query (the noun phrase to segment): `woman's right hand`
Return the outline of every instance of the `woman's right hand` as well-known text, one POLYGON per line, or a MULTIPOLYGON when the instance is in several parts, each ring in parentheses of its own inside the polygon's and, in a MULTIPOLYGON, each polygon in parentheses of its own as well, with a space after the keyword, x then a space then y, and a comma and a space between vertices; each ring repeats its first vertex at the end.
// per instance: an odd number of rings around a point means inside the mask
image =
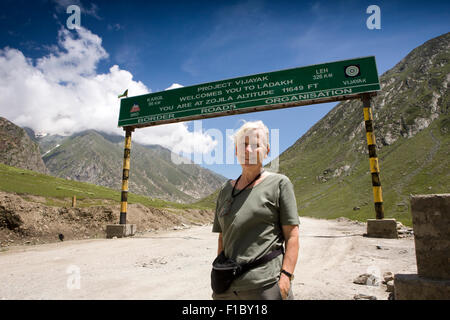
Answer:
POLYGON ((290 280, 286 275, 282 274, 281 275, 278 283, 282 297, 283 300, 287 299, 288 295, 289 295, 290 285, 291 285, 290 280))

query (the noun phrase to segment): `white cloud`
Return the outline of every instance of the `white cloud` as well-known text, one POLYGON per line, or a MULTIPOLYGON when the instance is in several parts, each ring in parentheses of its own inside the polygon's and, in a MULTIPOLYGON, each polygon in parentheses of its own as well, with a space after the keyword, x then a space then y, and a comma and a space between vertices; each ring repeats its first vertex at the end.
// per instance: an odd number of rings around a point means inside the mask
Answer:
POLYGON ((169 87, 164 90, 169 90, 173 89, 185 87, 183 85, 176 83, 174 83, 169 87))
MULTIPOLYGON (((110 133, 123 134, 123 130, 117 126, 120 104, 117 96, 127 88, 130 95, 138 95, 152 92, 142 82, 133 80, 133 75, 128 71, 122 70, 116 65, 112 66, 107 73, 99 74, 96 69, 100 60, 107 58, 108 54, 102 46, 102 38, 81 27, 74 32, 63 29, 58 32, 58 46, 54 47, 51 53, 35 60, 28 58, 19 50, 7 47, 0 49, 0 114, 21 127, 27 126, 38 132, 66 135, 89 129, 93 129, 110 133)), ((215 145, 207 133, 189 132, 186 122, 136 130, 132 140, 142 143, 159 144, 171 149, 176 148, 189 153, 194 146, 201 145, 204 152, 208 152, 215 145)), ((170 88, 182 87, 178 84, 173 84, 170 88)))
POLYGON ((133 133, 133 138, 144 144, 159 144, 167 147, 177 153, 183 152, 188 154, 187 157, 196 153, 204 154, 210 152, 215 146, 217 144, 212 137, 204 132, 197 131, 191 132, 188 129, 188 123, 172 123, 174 124, 169 124, 150 128, 138 129, 133 133))
POLYGON ((75 82, 79 81, 83 78, 95 75, 97 65, 100 60, 109 56, 101 45, 102 41, 100 37, 81 27, 78 32, 79 38, 72 37, 70 31, 66 29, 61 29, 58 34, 58 42, 59 46, 62 50, 55 49, 56 52, 44 57, 37 59, 36 67, 43 72, 48 80, 55 81, 62 81, 75 82))

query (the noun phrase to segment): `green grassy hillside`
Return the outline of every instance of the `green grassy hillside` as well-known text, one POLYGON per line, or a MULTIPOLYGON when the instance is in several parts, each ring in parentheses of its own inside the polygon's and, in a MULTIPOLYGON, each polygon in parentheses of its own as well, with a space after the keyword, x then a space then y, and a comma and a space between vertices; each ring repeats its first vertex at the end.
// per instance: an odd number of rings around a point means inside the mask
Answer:
MULTIPOLYGON (((44 197, 46 205, 65 206, 70 206, 72 197, 75 195, 77 199, 77 206, 98 205, 102 204, 106 201, 109 203, 120 203, 120 192, 106 187, 103 187, 88 183, 74 181, 50 176, 31 171, 0 164, 0 191, 16 193, 22 195, 26 200, 29 196, 35 196, 44 197)), ((204 206, 193 204, 182 204, 160 200, 130 193, 128 197, 129 203, 140 203, 145 206, 159 208, 178 208, 182 209, 195 208, 204 208, 204 206)))
MULTIPOLYGON (((393 145, 384 147, 378 152, 385 213, 385 218, 394 218, 406 225, 411 225, 411 215, 409 199, 409 194, 449 193, 450 187, 450 156, 450 138, 447 117, 434 122, 430 127, 417 134, 414 139, 402 138, 393 145)), ((280 170, 289 177, 294 185, 300 215, 324 218, 335 218, 343 216, 353 219, 363 221, 369 218, 375 218, 369 160, 367 155, 343 153, 344 158, 341 163, 347 163, 351 165, 350 173, 336 177, 332 177, 333 170, 324 174, 324 168, 339 167, 339 162, 332 166, 332 161, 321 152, 304 152, 301 157, 292 157, 298 161, 284 161, 280 159, 280 170), (325 180, 317 179, 321 174, 325 180), (353 210, 356 206, 360 210, 353 210)), ((337 147, 331 147, 327 152, 338 154, 337 147)), ((346 149, 345 145, 341 145, 341 149, 346 149)))

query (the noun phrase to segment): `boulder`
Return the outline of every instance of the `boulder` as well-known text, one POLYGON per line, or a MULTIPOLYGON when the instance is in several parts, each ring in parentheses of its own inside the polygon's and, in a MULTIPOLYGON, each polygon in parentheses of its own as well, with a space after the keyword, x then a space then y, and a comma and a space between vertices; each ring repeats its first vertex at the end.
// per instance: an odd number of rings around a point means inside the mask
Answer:
POLYGON ((379 286, 379 279, 376 275, 367 273, 359 275, 355 280, 354 278, 353 283, 363 285, 379 286))
POLYGON ((394 275, 393 273, 388 271, 389 272, 385 272, 383 275, 384 283, 388 283, 389 281, 394 280, 394 275))
POLYGON ((389 292, 394 292, 394 280, 391 280, 386 283, 387 288, 386 291, 389 292))

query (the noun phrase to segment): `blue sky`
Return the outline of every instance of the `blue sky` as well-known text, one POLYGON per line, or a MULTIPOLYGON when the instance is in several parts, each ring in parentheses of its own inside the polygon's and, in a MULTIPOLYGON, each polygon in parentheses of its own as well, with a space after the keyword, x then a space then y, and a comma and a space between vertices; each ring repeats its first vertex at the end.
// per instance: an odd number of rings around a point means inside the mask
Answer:
MULTIPOLYGON (((258 0, 240 1, 93 1, 78 0, 18 1, 1 0, 0 5, 0 74, 4 80, 14 72, 13 80, 0 82, 0 114, 17 124, 52 133, 67 133, 89 128, 121 133, 117 126, 119 100, 112 98, 128 87, 130 96, 144 93, 161 91, 176 83, 185 86, 259 73, 371 55, 376 57, 379 76, 391 68, 416 47, 430 39, 450 31, 450 3, 443 1, 271 1, 258 0), (72 3, 82 8, 81 23, 84 33, 66 29, 66 20, 70 15, 65 10, 72 3), (366 8, 373 3, 381 8, 381 30, 368 30, 366 8), (80 112, 91 115, 77 118, 78 104, 80 112)), ((337 103, 322 104, 209 119, 201 121, 202 130, 219 129, 225 137, 225 129, 238 129, 242 120, 261 120, 271 129, 279 129, 279 152, 283 152, 334 107, 337 103)), ((180 124, 138 129, 136 141, 150 143, 160 143, 170 146, 170 139, 186 139, 183 144, 211 144, 207 133, 203 132, 200 138, 193 135, 193 121, 184 125, 180 124)), ((240 175, 240 165, 215 164, 207 165, 202 165, 231 179, 240 175)))

